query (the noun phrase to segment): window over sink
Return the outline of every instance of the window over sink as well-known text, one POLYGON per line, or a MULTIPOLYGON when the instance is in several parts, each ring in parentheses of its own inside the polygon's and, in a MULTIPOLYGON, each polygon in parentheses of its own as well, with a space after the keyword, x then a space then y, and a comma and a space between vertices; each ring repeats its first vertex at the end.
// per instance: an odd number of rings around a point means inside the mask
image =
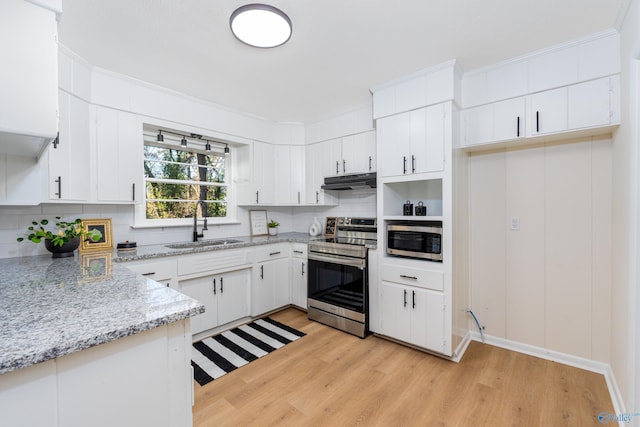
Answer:
POLYGON ((226 143, 209 140, 200 140, 196 137, 187 140, 179 134, 163 133, 163 138, 156 138, 157 130, 150 131, 145 129, 143 165, 144 173, 144 203, 136 207, 136 226, 168 226, 193 225, 192 219, 196 208, 198 218, 204 217, 201 201, 206 205, 206 216, 210 221, 222 223, 231 220, 234 207, 230 204, 231 180, 231 155, 226 143))

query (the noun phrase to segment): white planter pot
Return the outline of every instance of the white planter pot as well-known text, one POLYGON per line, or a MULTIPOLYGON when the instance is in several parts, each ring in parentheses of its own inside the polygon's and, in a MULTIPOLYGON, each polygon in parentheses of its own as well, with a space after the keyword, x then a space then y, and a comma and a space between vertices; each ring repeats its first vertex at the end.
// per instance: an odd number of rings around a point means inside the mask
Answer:
POLYGON ((276 236, 278 231, 277 227, 275 228, 268 228, 268 231, 269 235, 274 236, 276 236))

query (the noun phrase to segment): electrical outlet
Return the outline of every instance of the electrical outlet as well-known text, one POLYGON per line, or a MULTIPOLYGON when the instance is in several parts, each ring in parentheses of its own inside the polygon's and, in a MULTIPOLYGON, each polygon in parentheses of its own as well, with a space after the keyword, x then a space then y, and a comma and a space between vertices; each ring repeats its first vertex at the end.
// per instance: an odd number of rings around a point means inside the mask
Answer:
POLYGON ((512 217, 510 223, 510 229, 513 231, 519 231, 520 229, 520 221, 519 217, 512 217))

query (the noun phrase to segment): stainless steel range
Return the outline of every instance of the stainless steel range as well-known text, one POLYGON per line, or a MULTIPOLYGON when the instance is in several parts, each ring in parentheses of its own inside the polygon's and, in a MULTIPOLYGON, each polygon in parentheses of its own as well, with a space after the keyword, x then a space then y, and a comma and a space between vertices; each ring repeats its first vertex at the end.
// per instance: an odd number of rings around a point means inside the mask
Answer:
POLYGON ((369 333, 368 312, 368 291, 367 244, 376 243, 377 223, 375 218, 337 218, 334 237, 313 240, 309 242, 308 309, 308 318, 342 330, 363 338, 369 333))

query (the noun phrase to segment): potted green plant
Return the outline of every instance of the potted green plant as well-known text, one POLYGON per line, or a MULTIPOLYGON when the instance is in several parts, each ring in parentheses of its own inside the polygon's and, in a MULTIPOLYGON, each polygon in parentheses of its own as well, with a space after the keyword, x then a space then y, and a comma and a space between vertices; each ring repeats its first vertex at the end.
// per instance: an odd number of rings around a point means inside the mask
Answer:
POLYGON ((52 254, 52 258, 59 258, 72 256, 82 240, 98 241, 102 236, 99 230, 93 229, 89 231, 85 230, 79 218, 72 222, 62 221, 60 217, 56 217, 55 224, 56 228, 55 232, 45 228, 49 223, 48 219, 43 219, 39 222, 33 221, 31 225, 27 228, 27 233, 26 237, 18 237, 16 241, 20 242, 28 240, 34 243, 39 243, 44 241, 46 247, 52 254))
POLYGON ((269 235, 275 236, 276 235, 277 235, 278 228, 280 224, 276 221, 272 219, 267 223, 269 235))

